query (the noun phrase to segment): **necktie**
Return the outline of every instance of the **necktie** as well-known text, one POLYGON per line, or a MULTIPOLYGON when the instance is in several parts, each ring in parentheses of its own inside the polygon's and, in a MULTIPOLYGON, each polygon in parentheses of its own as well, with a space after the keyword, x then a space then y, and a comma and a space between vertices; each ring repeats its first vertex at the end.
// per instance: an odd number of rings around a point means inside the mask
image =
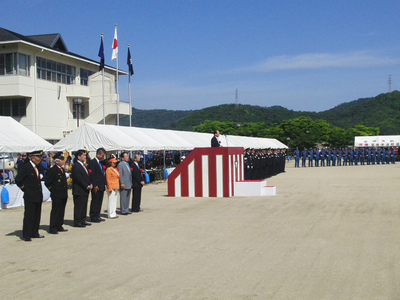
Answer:
POLYGON ((37 177, 38 179, 39 177, 39 173, 36 166, 34 167, 37 177))
POLYGON ((103 175, 103 170, 101 162, 99 160, 99 166, 102 173, 103 175))

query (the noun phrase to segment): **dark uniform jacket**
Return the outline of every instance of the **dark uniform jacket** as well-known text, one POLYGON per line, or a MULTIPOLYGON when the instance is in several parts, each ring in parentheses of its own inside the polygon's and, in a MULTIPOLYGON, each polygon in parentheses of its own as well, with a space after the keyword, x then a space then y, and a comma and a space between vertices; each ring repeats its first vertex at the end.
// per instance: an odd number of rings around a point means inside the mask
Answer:
POLYGON ((63 198, 61 199, 68 198, 67 183, 67 181, 65 173, 56 165, 54 165, 45 175, 44 179, 46 187, 48 188, 51 194, 51 198, 58 199, 63 198))
MULTIPOLYGON (((43 197, 41 181, 38 177, 36 172, 29 160, 25 164, 21 165, 20 169, 15 179, 15 181, 18 186, 24 193, 24 197, 25 201, 32 202, 43 202, 43 197)), ((38 171, 39 173, 39 168, 38 171)))

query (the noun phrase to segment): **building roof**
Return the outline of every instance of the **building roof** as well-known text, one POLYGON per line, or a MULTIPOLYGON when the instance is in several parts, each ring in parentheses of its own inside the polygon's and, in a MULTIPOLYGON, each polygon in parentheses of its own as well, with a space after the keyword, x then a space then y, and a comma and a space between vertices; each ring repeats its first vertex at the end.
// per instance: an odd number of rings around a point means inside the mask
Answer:
POLYGON ((38 35, 28 36, 28 37, 37 42, 46 45, 50 48, 61 51, 65 52, 69 52, 60 34, 46 34, 44 35, 38 35))
MULTIPOLYGON (((61 54, 67 54, 72 57, 82 60, 89 61, 99 66, 99 62, 68 51, 67 47, 59 33, 53 34, 33 35, 29 36, 25 36, 6 29, 0 27, 0 44, 3 43, 16 42, 20 41, 35 45, 41 48, 46 48, 51 50, 55 52, 59 52, 61 54)), ((128 73, 122 70, 118 70, 119 74, 128 75, 128 73)), ((107 65, 106 66, 107 69, 116 71, 116 69, 107 65)))

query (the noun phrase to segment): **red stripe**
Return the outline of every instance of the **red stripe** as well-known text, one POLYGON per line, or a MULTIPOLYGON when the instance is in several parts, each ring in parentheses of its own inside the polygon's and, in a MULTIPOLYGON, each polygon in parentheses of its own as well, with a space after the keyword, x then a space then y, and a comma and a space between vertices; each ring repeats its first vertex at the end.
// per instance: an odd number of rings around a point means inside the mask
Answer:
POLYGON ((229 187, 230 183, 229 176, 229 165, 230 163, 229 158, 229 154, 227 154, 223 156, 223 160, 222 164, 223 168, 222 170, 223 182, 223 197, 229 197, 229 187))
POLYGON ((203 188, 202 183, 202 156, 196 156, 194 162, 195 180, 195 197, 201 197, 203 196, 202 193, 203 188))
POLYGON ((168 181, 168 196, 173 197, 175 196, 175 180, 173 180, 169 178, 168 181))
POLYGON ((187 197, 189 196, 189 192, 188 173, 188 166, 186 166, 186 167, 182 169, 181 176, 181 197, 187 197))
POLYGON ((217 195, 217 185, 216 166, 216 155, 209 155, 209 162, 208 160, 209 168, 209 197, 216 197, 217 195))

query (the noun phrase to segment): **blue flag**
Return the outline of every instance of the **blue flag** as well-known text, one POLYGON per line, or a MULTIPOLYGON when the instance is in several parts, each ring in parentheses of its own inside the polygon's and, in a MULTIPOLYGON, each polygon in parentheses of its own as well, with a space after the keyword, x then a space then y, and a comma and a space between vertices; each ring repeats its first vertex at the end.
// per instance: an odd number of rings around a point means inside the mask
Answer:
POLYGON ((130 48, 128 47, 127 63, 129 68, 129 74, 132 75, 134 74, 133 66, 132 64, 132 60, 130 52, 130 48))
POLYGON ((101 37, 101 43, 98 55, 99 56, 101 60, 100 61, 100 66, 99 71, 100 71, 104 68, 105 58, 104 54, 103 39, 103 34, 101 37))

